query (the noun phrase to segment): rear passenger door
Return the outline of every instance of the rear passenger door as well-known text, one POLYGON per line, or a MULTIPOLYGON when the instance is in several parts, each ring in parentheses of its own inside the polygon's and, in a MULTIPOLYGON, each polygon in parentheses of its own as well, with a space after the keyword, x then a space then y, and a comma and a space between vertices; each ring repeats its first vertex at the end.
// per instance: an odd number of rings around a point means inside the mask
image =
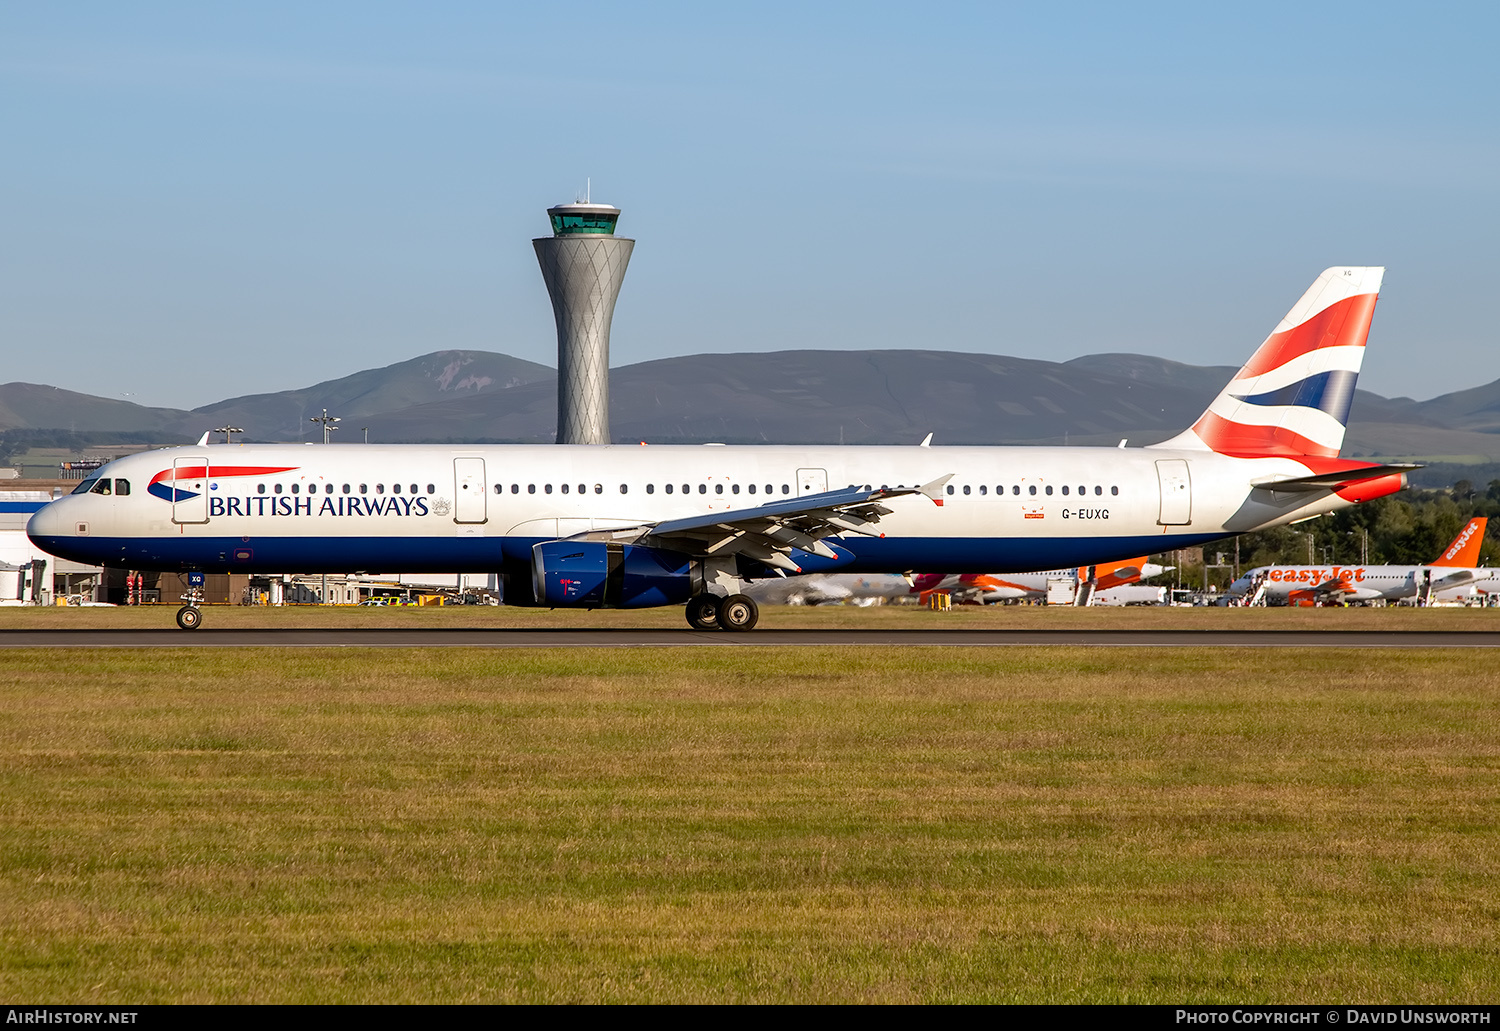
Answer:
POLYGON ((454 522, 462 524, 478 524, 487 522, 487 500, 485 463, 482 458, 454 458, 455 498, 454 522))

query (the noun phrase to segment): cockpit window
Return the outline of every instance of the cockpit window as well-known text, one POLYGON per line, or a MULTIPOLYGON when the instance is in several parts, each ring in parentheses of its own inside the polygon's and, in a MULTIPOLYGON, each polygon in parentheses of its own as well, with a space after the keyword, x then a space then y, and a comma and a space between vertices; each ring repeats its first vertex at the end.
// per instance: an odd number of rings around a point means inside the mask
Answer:
POLYGON ((94 485, 98 482, 97 478, 93 479, 87 479, 81 482, 71 493, 74 494, 85 494, 90 492, 94 485))
POLYGON ((116 496, 128 496, 130 493, 130 484, 128 479, 120 478, 116 478, 114 482, 114 488, 116 496))
POLYGON ((107 478, 100 478, 95 483, 90 492, 106 496, 111 494, 111 481, 107 478))

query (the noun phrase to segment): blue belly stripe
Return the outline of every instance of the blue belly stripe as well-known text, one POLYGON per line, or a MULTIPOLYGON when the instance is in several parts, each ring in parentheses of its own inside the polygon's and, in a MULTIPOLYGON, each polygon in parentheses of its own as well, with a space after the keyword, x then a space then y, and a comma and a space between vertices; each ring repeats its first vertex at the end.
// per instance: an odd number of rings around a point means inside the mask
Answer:
MULTIPOLYGON (((135 538, 36 536, 33 541, 48 553, 82 563, 141 570, 265 573, 529 572, 533 545, 552 538, 409 537, 257 537, 246 543, 241 537, 203 538, 135 538)), ((1223 531, 1082 538, 829 538, 854 557, 837 565, 837 571, 853 573, 912 572, 1022 572, 1108 562, 1201 545, 1230 536, 1223 531)))

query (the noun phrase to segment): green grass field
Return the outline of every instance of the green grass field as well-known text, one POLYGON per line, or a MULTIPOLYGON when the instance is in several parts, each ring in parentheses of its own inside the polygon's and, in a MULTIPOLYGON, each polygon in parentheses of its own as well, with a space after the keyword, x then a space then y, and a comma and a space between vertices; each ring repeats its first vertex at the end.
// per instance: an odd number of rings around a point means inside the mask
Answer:
POLYGON ((1500 676, 1488 652, 944 649, 304 650, 0 652, 0 995, 30 1002, 400 1002, 1493 1001, 1500 989, 1500 676))

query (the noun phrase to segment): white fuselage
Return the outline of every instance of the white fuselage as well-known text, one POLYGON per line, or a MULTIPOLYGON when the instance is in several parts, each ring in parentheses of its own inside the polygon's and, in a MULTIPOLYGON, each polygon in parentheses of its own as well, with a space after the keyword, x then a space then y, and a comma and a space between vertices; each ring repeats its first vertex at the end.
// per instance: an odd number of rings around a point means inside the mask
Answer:
POLYGON ((1344 508, 1355 503, 1331 491, 1274 494, 1250 482, 1309 475, 1308 467, 1291 458, 1236 458, 1205 451, 1058 447, 500 446, 208 445, 149 452, 111 462, 96 475, 112 492, 76 493, 44 507, 27 526, 36 543, 54 554, 133 569, 269 572, 523 570, 535 544, 589 532, 746 509, 855 484, 918 486, 951 474, 939 503, 918 494, 883 501, 890 510, 865 536, 850 533, 832 540, 845 550, 839 561, 804 567, 854 572, 1029 570, 1107 562, 1192 545, 1344 508))

